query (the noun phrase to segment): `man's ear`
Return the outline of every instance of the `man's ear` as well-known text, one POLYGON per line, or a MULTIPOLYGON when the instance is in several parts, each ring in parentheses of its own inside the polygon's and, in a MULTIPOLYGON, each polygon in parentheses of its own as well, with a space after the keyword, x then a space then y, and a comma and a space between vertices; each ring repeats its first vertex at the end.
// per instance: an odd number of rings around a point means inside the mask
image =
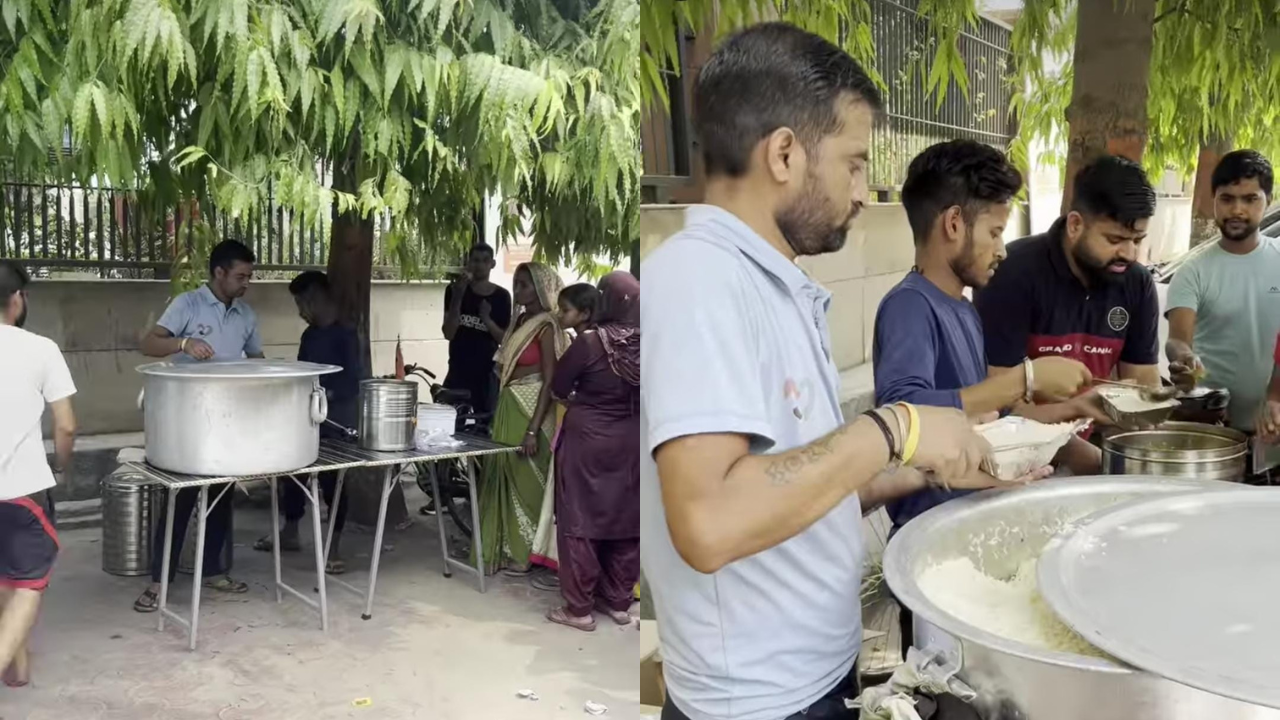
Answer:
POLYGON ((1085 222, 1084 217, 1077 211, 1070 211, 1067 216, 1065 226, 1066 232, 1069 238, 1073 240, 1077 238, 1083 233, 1085 222))
POLYGON ((943 210, 939 221, 941 225, 942 233, 948 244, 955 243, 962 243, 966 235, 965 230, 965 221, 962 209, 957 204, 943 210))
POLYGON ((766 136, 761 144, 763 148, 763 163, 770 177, 778 184, 786 184, 801 176, 807 163, 807 156, 802 144, 792 129, 787 127, 781 127, 766 136))

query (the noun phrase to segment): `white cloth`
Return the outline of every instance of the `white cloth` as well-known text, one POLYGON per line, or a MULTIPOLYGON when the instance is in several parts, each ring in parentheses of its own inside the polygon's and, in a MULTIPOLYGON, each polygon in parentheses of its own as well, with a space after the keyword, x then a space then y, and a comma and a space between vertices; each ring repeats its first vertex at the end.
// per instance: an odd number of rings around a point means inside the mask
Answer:
POLYGON ((854 665, 862 637, 859 597, 864 552, 859 501, 854 494, 806 530, 779 545, 708 574, 697 572, 680 557, 670 538, 653 451, 663 443, 694 434, 729 433, 750 436, 752 453, 779 453, 813 442, 842 425, 838 374, 832 357, 827 318, 831 295, 731 213, 705 205, 688 211, 686 228, 656 249, 643 265, 642 317, 641 458, 642 565, 653 596, 663 650, 664 672, 670 699, 693 720, 778 720, 811 706, 844 679, 854 665))
POLYGON ((60 349, 51 340, 12 326, 0 325, 0 500, 9 500, 26 496, 54 486, 55 481, 46 457, 41 423, 46 405, 73 395, 76 389, 60 349))

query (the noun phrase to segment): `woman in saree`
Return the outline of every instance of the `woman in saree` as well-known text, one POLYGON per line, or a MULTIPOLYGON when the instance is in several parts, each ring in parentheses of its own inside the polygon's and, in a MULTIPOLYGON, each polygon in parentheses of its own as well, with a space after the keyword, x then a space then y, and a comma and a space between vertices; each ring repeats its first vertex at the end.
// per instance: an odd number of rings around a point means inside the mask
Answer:
POLYGON ((491 573, 504 569, 518 574, 528 571, 542 512, 543 499, 551 473, 552 442, 557 424, 549 385, 558 360, 568 347, 569 339, 560 326, 553 309, 563 284, 554 271, 543 264, 531 262, 520 265, 515 272, 512 295, 516 313, 496 356, 500 392, 492 427, 493 440, 520 448, 518 452, 495 455, 483 464, 483 480, 480 496, 480 533, 485 571, 491 573))
POLYGON ((640 373, 639 281, 627 272, 614 272, 600 281, 600 298, 593 318, 596 326, 578 336, 558 364, 551 386, 553 395, 568 405, 555 456, 555 514, 560 588, 566 604, 549 611, 547 620, 589 632, 597 627, 592 612, 599 612, 621 626, 632 622, 630 610, 640 570, 639 489, 639 395, 640 373))

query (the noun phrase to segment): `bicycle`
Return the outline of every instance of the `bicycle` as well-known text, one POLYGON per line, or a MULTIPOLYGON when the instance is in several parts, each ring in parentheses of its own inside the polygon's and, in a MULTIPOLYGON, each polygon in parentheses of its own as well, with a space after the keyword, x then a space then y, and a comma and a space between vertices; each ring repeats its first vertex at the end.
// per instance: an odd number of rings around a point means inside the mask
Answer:
MULTIPOLYGON (((488 439, 490 435, 493 413, 476 413, 471 402, 471 394, 469 390, 444 388, 437 380, 437 376, 426 368, 410 364, 405 367, 406 376, 416 375, 425 381, 430 390, 433 402, 454 407, 457 411, 456 434, 468 435, 488 439)), ((437 478, 445 510, 458 528, 470 539, 473 535, 470 507, 470 493, 465 466, 466 460, 454 460, 436 464, 437 478)), ((438 508, 432 509, 433 499, 430 477, 425 473, 419 473, 416 480, 419 487, 429 499, 428 504, 422 507, 419 512, 425 515, 438 514, 438 508)))

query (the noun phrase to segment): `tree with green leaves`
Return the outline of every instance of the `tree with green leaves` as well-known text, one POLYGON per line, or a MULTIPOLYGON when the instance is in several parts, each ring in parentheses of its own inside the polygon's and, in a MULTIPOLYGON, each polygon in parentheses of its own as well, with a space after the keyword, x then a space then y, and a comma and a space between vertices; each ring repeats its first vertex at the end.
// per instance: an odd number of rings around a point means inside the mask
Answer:
MULTIPOLYGON (((1247 145, 1273 157, 1280 156, 1280 138, 1272 130, 1280 105, 1274 99, 1280 96, 1280 14, 1272 0, 1026 0, 1012 36, 1013 66, 1008 80, 1014 87, 1012 110, 1020 131, 1010 150, 1025 169, 1034 143, 1043 142, 1042 160, 1067 166, 1068 177, 1084 160, 1103 152, 1116 152, 1142 161, 1153 173, 1169 169, 1191 173, 1204 146, 1247 145)), ((659 70, 676 70, 676 28, 724 33, 766 17, 785 20, 825 36, 874 69, 874 40, 866 24, 872 0, 790 2, 783 0, 646 0, 641 22, 645 97, 663 98, 659 70)), ((935 40, 933 54, 924 68, 927 88, 940 103, 948 91, 967 93, 967 69, 957 47, 959 32, 978 23, 979 0, 918 0, 916 8, 935 40)))
POLYGON ((5 0, 0 5, 0 172, 145 188, 172 201, 192 197, 212 210, 238 217, 253 210, 270 189, 276 201, 331 233, 330 272, 347 314, 367 330, 374 222, 387 222, 383 243, 408 271, 461 254, 477 237, 475 217, 488 195, 500 197, 501 237, 511 238, 523 227, 532 234, 541 257, 555 263, 604 255, 617 259, 630 250, 638 215, 640 81, 635 61, 641 8, 635 0, 99 0, 5 0), (62 152, 68 127, 72 151, 62 152))

